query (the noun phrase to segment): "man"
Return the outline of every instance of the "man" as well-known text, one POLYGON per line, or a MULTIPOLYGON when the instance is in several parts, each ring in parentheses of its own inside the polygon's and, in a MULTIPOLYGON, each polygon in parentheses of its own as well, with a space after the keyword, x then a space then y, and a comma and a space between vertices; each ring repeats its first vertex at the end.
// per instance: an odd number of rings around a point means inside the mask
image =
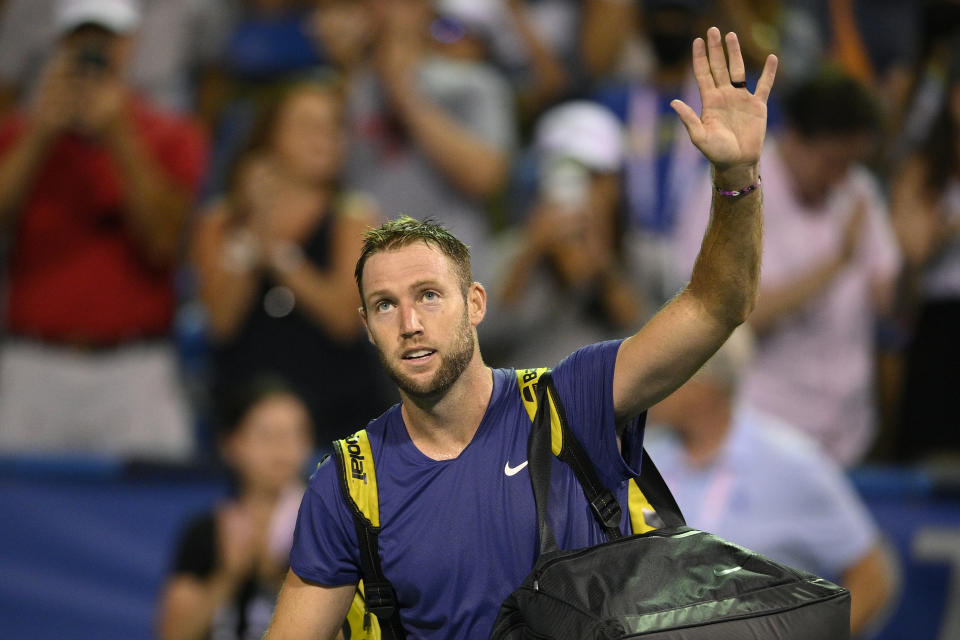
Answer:
MULTIPOLYGON (((764 228, 763 270, 756 310, 748 320, 758 339, 757 355, 744 380, 743 391, 746 401, 811 435, 837 460, 847 466, 859 461, 872 443, 875 427, 872 393, 874 318, 890 304, 900 260, 882 197, 871 175, 857 163, 865 155, 878 119, 876 109, 866 90, 839 72, 825 71, 798 85, 784 102, 786 128, 775 143, 767 146, 761 164, 765 194, 775 207, 764 228)), ((697 229, 703 218, 697 208, 707 202, 709 187, 704 182, 683 212, 680 231, 681 274, 694 261, 698 247, 697 229)))
POLYGON ((141 14, 130 0, 63 0, 53 19, 60 38, 45 71, 35 103, 0 123, 0 228, 11 239, 5 324, 7 333, 0 349, 0 448, 7 451, 52 453, 79 452, 181 458, 192 453, 193 439, 172 350, 167 341, 175 303, 172 274, 183 228, 205 160, 205 140, 197 127, 180 117, 162 113, 133 95, 123 79, 141 14))
POLYGON ((688 524, 723 537, 786 564, 834 580, 851 591, 851 633, 862 633, 883 609, 894 587, 893 571, 872 518, 841 469, 807 435, 737 399, 739 378, 749 363, 751 344, 749 330, 740 328, 691 380, 651 409, 649 419, 672 429, 649 429, 644 444, 683 511, 688 524))
MULTIPOLYGON (((401 620, 410 637, 488 638, 501 601, 522 581, 536 559, 537 525, 525 459, 530 426, 511 370, 489 370, 482 361, 475 332, 486 311, 486 290, 471 278, 467 247, 440 228, 404 218, 369 232, 356 272, 363 305, 360 311, 370 338, 400 389, 402 402, 367 427, 377 468, 382 531, 379 535, 383 570, 398 592, 401 620)), ((735 34, 725 37, 731 60, 727 66, 720 31, 713 28, 693 45, 694 67, 704 102, 701 117, 679 100, 673 104, 695 143, 713 163, 717 188, 712 221, 691 284, 632 338, 582 348, 555 368, 554 377, 571 427, 585 446, 603 482, 625 499, 626 481, 640 464, 641 413, 689 378, 750 312, 759 269, 761 210, 757 165, 765 132, 766 102, 775 75, 776 57, 770 56, 754 95, 745 88, 743 64, 735 34), (622 457, 617 437, 623 436, 622 457)), ((351 515, 342 501, 333 464, 318 468, 301 507, 289 572, 268 635, 271 639, 333 638, 342 623, 360 577, 358 551, 351 515)), ((552 518, 560 547, 586 546, 603 540, 569 469, 559 469, 552 487, 564 509, 556 509, 552 518)))
MULTIPOLYGON (((183 113, 198 108, 208 111, 202 101, 211 97, 218 60, 237 11, 232 0, 136 0, 142 15, 127 72, 130 83, 157 105, 183 113)), ((0 114, 7 115, 20 100, 35 93, 38 79, 51 49, 56 48, 60 33, 50 28, 51 16, 62 0, 10 0, 0 3, 0 114)), ((100 4, 129 4, 103 0, 100 4)))

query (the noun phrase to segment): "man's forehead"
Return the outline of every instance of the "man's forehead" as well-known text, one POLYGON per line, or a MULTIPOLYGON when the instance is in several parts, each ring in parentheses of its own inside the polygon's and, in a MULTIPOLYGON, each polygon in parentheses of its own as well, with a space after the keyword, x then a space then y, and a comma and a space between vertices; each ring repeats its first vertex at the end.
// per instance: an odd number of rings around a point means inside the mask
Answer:
POLYGON ((415 242, 405 246, 383 250, 371 255, 364 266, 362 279, 364 291, 372 291, 379 288, 402 289, 414 282, 426 279, 444 279, 456 277, 453 261, 436 246, 423 242, 415 242))

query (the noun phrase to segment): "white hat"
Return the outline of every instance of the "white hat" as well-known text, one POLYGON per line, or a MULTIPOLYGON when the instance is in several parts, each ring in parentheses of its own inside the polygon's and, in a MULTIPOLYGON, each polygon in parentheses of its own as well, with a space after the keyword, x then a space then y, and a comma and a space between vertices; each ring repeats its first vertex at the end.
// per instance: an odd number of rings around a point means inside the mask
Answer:
POLYGON ((141 13, 139 5, 135 0, 60 0, 57 5, 54 17, 54 26, 58 34, 65 34, 84 24, 94 24, 118 34, 126 34, 132 32, 141 24, 141 13))
POLYGON ((536 128, 535 147, 541 156, 561 156, 573 159, 593 170, 603 172, 612 172, 621 169, 624 157, 623 127, 620 122, 608 108, 586 100, 577 100, 565 103, 551 109, 542 116, 536 128))
POLYGON ((467 29, 480 36, 491 38, 504 28, 507 17, 501 0, 434 0, 434 8, 439 15, 455 19, 464 25, 467 29))

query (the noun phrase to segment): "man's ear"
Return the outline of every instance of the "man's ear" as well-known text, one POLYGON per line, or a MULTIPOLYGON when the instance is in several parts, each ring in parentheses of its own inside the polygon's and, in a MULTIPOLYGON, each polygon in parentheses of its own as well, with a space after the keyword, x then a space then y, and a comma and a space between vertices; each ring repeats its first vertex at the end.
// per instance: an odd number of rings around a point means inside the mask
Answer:
POLYGON ((374 340, 369 328, 367 320, 367 315, 366 310, 364 306, 361 306, 356 309, 360 318, 367 335, 368 340, 371 344, 375 345, 374 340))
POLYGON ((484 319, 486 311, 487 293, 483 285, 478 282, 473 282, 470 286, 467 293, 467 305, 471 324, 475 327, 484 319))

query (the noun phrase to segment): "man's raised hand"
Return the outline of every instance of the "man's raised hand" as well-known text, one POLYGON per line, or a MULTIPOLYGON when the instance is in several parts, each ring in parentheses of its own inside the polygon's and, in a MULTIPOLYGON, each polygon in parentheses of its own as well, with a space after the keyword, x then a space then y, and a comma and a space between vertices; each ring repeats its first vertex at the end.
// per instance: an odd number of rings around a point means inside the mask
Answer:
POLYGON ((718 172, 755 165, 759 159, 766 130, 767 110, 766 103, 773 84, 778 62, 773 54, 768 56, 754 93, 750 93, 746 87, 745 66, 736 33, 730 32, 725 36, 729 61, 724 53, 719 29, 712 27, 708 30, 706 42, 701 38, 694 39, 692 50, 693 67, 702 100, 702 111, 699 117, 693 109, 680 100, 672 100, 671 105, 683 122, 692 141, 714 166, 718 172))

